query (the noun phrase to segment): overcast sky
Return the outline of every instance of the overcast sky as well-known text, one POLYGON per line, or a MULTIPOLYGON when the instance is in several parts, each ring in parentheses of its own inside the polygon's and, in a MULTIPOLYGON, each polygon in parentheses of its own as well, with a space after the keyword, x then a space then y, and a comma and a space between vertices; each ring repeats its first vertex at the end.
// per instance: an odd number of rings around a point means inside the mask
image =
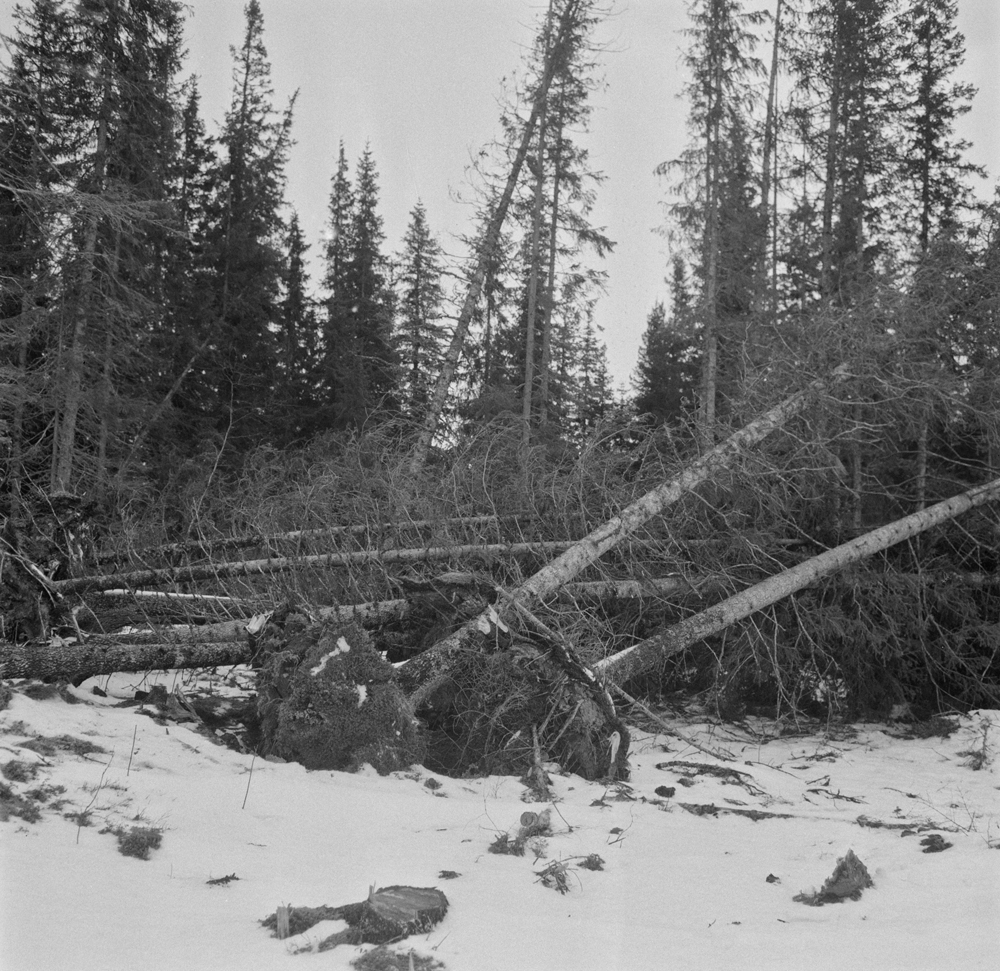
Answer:
MULTIPOLYGON (((538 0, 261 0, 276 100, 279 108, 297 88, 293 150, 289 168, 289 195, 315 254, 325 221, 329 182, 341 138, 352 166, 369 141, 378 167, 388 250, 396 252, 414 203, 423 200, 431 227, 448 252, 465 253, 452 236, 465 230, 471 207, 455 197, 470 197, 466 172, 470 157, 496 136, 501 78, 519 69, 541 7, 538 0)), ((678 156, 685 142, 685 105, 678 97, 684 78, 679 56, 686 6, 685 0, 614 0, 615 12, 599 35, 609 48, 603 59, 607 90, 596 96, 589 146, 594 167, 607 174, 593 218, 619 245, 603 264, 609 275, 608 292, 597 309, 616 383, 629 382, 647 314, 656 300, 665 297, 666 242, 653 231, 662 224, 666 188, 652 173, 657 163, 678 156)), ((963 77, 981 88, 972 113, 963 120, 962 133, 976 143, 971 159, 985 166, 994 181, 1000 174, 1000 0, 959 0, 959 23, 967 38, 968 57, 963 77)), ((185 72, 199 74, 205 119, 213 131, 228 106, 231 88, 230 44, 239 44, 243 27, 243 0, 186 0, 191 13, 186 34, 189 56, 185 72)), ((0 30, 8 33, 13 0, 0 0, 0 30)), ((761 0, 759 6, 773 9, 775 0, 761 0)))

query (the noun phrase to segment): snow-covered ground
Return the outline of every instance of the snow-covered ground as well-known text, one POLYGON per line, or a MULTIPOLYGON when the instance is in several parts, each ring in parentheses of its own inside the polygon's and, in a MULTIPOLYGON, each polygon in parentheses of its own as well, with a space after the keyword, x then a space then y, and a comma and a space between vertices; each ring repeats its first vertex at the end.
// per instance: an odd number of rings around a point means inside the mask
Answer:
MULTIPOLYGON (((258 922, 282 904, 335 906, 366 899, 370 885, 438 886, 451 901, 447 917, 429 932, 393 945, 403 954, 432 957, 450 971, 782 969, 997 969, 1000 956, 1000 713, 983 711, 961 718, 951 737, 902 738, 906 726, 865 726, 788 734, 766 740, 746 731, 678 718, 675 726, 704 745, 728 751, 736 761, 723 762, 670 736, 635 731, 629 786, 603 785, 552 772, 555 803, 524 803, 525 786, 513 777, 455 780, 420 769, 383 778, 373 773, 306 772, 300 765, 254 761, 173 720, 159 723, 135 707, 115 707, 129 693, 131 675, 99 680, 109 697, 94 697, 91 682, 71 691, 78 704, 57 696, 37 700, 17 692, 0 716, 0 763, 15 779, 1 779, 15 795, 35 791, 42 818, 30 823, 14 815, 0 825, 0 967, 7 971, 167 971, 347 968, 368 946, 296 954, 306 941, 274 939, 258 922), (814 908, 792 899, 802 891, 819 890, 849 848, 866 866, 875 884, 858 899, 814 908), (488 852, 499 833, 517 834, 522 812, 550 810, 551 835, 531 839, 523 857, 488 852), (162 828, 162 844, 146 861, 122 855, 111 829, 162 828), (566 893, 546 885, 538 875, 555 861, 565 861, 566 893), (952 846, 929 854, 921 841, 935 832, 952 846), (592 853, 605 861, 601 871, 579 866, 592 853), (25 749, 22 744, 40 736, 62 740, 25 749), (732 810, 757 810, 776 815, 753 819, 732 810), (714 774, 705 766, 731 768, 742 774, 714 774), (89 826, 65 818, 85 810, 89 826), (100 746, 94 752, 61 736, 100 746)), ((316 942, 332 930, 319 925, 301 937, 316 942)))

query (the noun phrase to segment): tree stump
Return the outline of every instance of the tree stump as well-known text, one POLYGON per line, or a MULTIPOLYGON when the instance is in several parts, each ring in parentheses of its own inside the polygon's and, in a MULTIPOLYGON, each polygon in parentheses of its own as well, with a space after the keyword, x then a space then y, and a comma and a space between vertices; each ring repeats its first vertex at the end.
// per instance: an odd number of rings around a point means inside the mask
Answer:
MULTIPOLYGON (((325 938, 317 947, 321 952, 343 944, 357 945, 362 943, 383 944, 402 939, 412 934, 426 932, 445 917, 448 907, 447 897, 439 889, 402 886, 393 886, 371 891, 366 901, 339 906, 287 907, 288 933, 293 935, 302 933, 323 920, 343 920, 349 925, 347 929, 325 938)), ((277 933, 278 920, 276 912, 261 920, 262 925, 277 933)))

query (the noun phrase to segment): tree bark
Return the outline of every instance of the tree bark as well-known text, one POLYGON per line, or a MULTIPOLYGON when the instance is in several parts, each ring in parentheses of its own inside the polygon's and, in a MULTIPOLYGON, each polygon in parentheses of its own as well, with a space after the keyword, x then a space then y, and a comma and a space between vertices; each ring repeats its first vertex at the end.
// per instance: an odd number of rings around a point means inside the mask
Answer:
MULTIPOLYGON (((761 242, 755 281, 757 311, 762 312, 765 304, 764 295, 768 285, 767 257, 771 248, 769 244, 773 234, 777 236, 777 223, 771 221, 772 158, 776 156, 777 110, 777 91, 783 0, 778 0, 774 20, 774 30, 765 122, 761 176, 760 225, 761 242)), ((775 309, 772 305, 769 310, 774 313, 775 309)))
MULTIPOLYGON (((546 597, 550 596, 614 546, 732 461, 743 449, 762 440, 805 408, 814 396, 849 378, 846 366, 841 365, 828 379, 818 379, 749 424, 709 451, 676 478, 656 488, 635 501, 620 514, 590 533, 536 573, 510 595, 509 601, 529 609, 546 597)), ((399 670, 416 704, 426 699, 440 683, 450 657, 457 654, 474 640, 478 631, 492 630, 499 613, 504 613, 509 605, 501 604, 490 608, 423 653, 405 662, 399 670)))
POLYGON ((594 668, 597 673, 620 684, 653 668, 666 657, 684 650, 699 641, 796 592, 811 583, 848 565, 912 537, 987 502, 1000 498, 999 478, 861 536, 767 579, 655 635, 597 663, 594 668))
POLYGON ((424 424, 416 443, 410 465, 410 476, 418 476, 425 465, 462 349, 466 335, 482 291, 488 265, 493 258, 499 242, 500 234, 519 176, 529 149, 534 129, 556 70, 575 29, 581 5, 580 0, 569 0, 561 16, 558 30, 547 61, 504 191, 488 224, 479 247, 473 276, 464 302, 430 402, 424 424))
POLYGON ((90 677, 124 671, 141 671, 214 666, 243 663, 250 661, 251 651, 248 641, 219 643, 158 643, 141 645, 129 644, 90 643, 68 647, 49 644, 13 644, 0 642, 0 680, 18 678, 34 678, 46 680, 78 681, 90 677))
MULTIPOLYGON (((547 96, 539 114, 537 147, 532 171, 535 181, 532 217, 529 279, 526 318, 524 382, 522 396, 522 444, 526 447, 530 444, 533 397, 535 377, 535 336, 540 280, 540 249, 543 199, 545 175, 545 142, 548 108, 547 96)), ((551 18, 551 1, 548 12, 551 18)))

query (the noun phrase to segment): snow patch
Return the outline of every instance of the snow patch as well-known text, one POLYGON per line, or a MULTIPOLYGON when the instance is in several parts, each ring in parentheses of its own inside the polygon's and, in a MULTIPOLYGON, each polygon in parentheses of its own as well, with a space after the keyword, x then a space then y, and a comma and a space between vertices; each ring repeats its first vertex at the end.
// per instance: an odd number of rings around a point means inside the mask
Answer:
POLYGON ((311 675, 315 677, 323 671, 328 661, 342 653, 349 653, 351 649, 350 645, 342 635, 338 639, 336 648, 321 657, 320 661, 310 671, 311 675))
POLYGON ((364 703, 367 698, 367 687, 364 685, 358 684, 354 686, 359 696, 358 707, 360 708, 364 703))

